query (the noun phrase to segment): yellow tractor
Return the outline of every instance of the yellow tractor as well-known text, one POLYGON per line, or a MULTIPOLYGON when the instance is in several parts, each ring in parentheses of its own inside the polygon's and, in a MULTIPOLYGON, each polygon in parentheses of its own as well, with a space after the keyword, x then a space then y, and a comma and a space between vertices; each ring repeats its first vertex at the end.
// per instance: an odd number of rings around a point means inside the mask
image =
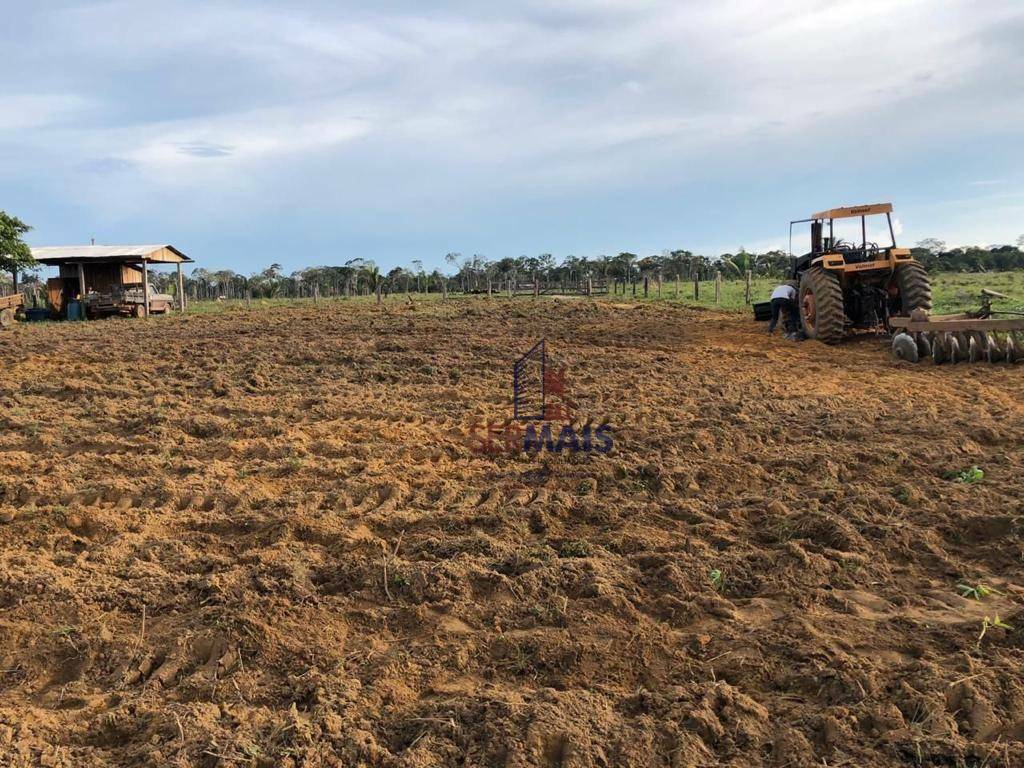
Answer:
POLYGON ((992 301, 1008 298, 992 291, 982 291, 982 309, 953 315, 932 316, 932 287, 925 268, 913 258, 909 249, 896 247, 890 202, 826 210, 790 223, 790 255, 794 225, 810 223, 811 251, 794 260, 791 279, 798 284, 799 317, 805 336, 830 344, 839 343, 851 328, 882 329, 893 334, 892 347, 895 357, 912 362, 927 358, 938 364, 985 360, 995 363, 1024 363, 1024 312, 992 309, 992 301), (886 217, 884 228, 876 226, 882 216, 886 217), (888 244, 880 245, 874 239, 880 236, 888 244), (869 217, 875 217, 869 231, 869 217))
POLYGON ((791 278, 799 283, 798 298, 799 313, 803 330, 807 337, 832 345, 841 341, 849 329, 857 328, 890 328, 889 318, 908 315, 917 309, 929 312, 932 308, 932 291, 927 272, 921 264, 914 260, 909 249, 897 247, 892 221, 892 205, 887 203, 876 204, 830 209, 790 223, 790 252, 792 252, 793 225, 810 223, 811 251, 794 260, 791 278), (870 237, 885 236, 885 246, 869 238, 868 217, 874 217, 870 237), (879 234, 876 224, 885 218, 885 226, 879 234))

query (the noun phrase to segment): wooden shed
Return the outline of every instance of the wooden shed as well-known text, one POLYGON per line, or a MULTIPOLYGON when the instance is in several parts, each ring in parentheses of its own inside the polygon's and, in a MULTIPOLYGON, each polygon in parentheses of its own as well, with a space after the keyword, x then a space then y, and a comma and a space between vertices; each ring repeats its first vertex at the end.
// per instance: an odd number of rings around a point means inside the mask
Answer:
POLYGON ((152 244, 148 245, 88 245, 32 248, 32 255, 40 263, 58 267, 59 276, 48 281, 48 298, 51 306, 59 313, 70 298, 125 296, 125 290, 137 289, 131 295, 141 297, 141 313, 148 316, 151 310, 149 279, 149 266, 156 264, 174 264, 177 268, 177 301, 179 310, 185 311, 185 299, 181 264, 194 261, 169 244, 152 244))

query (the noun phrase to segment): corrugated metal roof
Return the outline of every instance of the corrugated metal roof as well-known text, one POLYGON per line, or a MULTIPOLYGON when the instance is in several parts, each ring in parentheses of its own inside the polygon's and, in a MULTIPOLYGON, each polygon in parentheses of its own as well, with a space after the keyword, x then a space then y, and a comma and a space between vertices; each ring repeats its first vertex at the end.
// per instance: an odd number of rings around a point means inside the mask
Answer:
POLYGON ((191 259, 169 244, 147 244, 145 245, 92 245, 45 247, 35 247, 31 249, 33 257, 41 263, 50 264, 68 261, 146 259, 156 262, 170 263, 193 262, 191 259))

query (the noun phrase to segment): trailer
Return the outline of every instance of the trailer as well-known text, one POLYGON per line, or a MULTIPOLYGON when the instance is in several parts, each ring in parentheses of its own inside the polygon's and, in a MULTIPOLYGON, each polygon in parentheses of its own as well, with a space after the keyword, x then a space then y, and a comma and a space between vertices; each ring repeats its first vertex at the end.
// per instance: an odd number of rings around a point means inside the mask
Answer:
POLYGON ((23 309, 24 305, 24 301, 23 297, 20 293, 10 296, 0 297, 0 327, 5 329, 11 327, 14 323, 23 309))
POLYGON ((967 362, 1014 363, 1024 362, 1024 312, 992 309, 993 300, 1008 299, 1005 295, 984 288, 981 293, 981 310, 951 315, 931 315, 925 310, 915 310, 905 317, 890 317, 887 324, 897 332, 892 341, 893 354, 900 359, 916 362, 923 358, 931 358, 935 364, 967 362))

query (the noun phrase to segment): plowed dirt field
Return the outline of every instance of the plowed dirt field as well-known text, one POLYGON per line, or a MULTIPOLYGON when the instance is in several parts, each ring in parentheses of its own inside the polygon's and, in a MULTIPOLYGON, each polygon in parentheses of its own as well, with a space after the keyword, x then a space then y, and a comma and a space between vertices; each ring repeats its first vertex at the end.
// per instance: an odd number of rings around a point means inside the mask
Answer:
POLYGON ((913 366, 892 360, 883 341, 868 336, 836 348, 769 338, 744 317, 659 304, 527 298, 391 304, 329 303, 155 319, 18 326, 0 339, 0 766, 409 766, 585 767, 656 766, 1023 766, 1024 755, 1024 366, 913 366), (480 455, 466 435, 474 421, 509 417, 514 359, 543 337, 579 413, 613 425, 611 452, 480 455))

